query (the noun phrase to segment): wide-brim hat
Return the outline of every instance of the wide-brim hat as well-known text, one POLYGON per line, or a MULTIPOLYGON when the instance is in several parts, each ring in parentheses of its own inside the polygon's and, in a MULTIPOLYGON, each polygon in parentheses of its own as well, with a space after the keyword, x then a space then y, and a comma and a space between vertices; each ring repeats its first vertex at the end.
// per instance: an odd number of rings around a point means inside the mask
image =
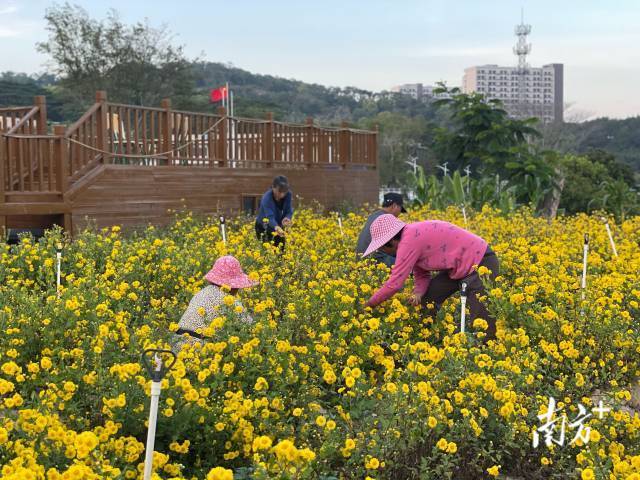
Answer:
POLYGON ((371 241, 363 256, 367 256, 377 250, 388 242, 407 225, 392 214, 383 214, 374 220, 370 227, 371 241))
POLYGON ((257 285, 259 282, 253 280, 243 271, 239 261, 233 256, 227 255, 217 259, 212 268, 204 277, 208 282, 221 286, 227 286, 234 289, 247 288, 257 285))

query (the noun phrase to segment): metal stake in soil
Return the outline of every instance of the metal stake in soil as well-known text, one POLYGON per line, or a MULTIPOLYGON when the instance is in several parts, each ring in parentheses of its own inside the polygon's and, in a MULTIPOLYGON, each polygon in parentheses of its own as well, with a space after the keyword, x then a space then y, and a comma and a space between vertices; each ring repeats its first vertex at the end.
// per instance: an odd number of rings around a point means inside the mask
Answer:
POLYGON ((584 235, 583 252, 583 267, 581 283, 581 288, 582 292, 581 297, 583 301, 585 299, 586 289, 587 264, 588 259, 589 243, 589 236, 586 232, 584 235))
POLYGON ((226 225, 225 218, 224 216, 220 216, 220 225, 222 237, 223 241, 226 247, 227 242, 226 233, 226 225))
POLYGON ((176 361, 176 356, 172 351, 168 350, 149 349, 144 351, 141 356, 141 360, 148 372, 152 380, 151 389, 151 398, 147 440, 145 453, 144 476, 144 480, 150 480, 152 475, 154 447, 159 399, 161 391, 162 380, 176 361), (173 356, 168 365, 163 364, 162 355, 166 355, 164 354, 173 356), (149 354, 153 354, 153 359, 154 365, 152 366, 150 362, 149 354))
POLYGON ((605 223, 605 227, 608 235, 609 240, 614 256, 618 257, 617 251, 610 226, 608 220, 604 217, 602 217, 602 221, 605 223))
POLYGON ((467 299, 467 283, 462 281, 461 286, 461 326, 460 331, 465 334, 466 307, 467 299))
POLYGON ((61 247, 59 246, 57 247, 56 256, 56 292, 58 297, 60 296, 61 278, 61 264, 62 254, 61 247))

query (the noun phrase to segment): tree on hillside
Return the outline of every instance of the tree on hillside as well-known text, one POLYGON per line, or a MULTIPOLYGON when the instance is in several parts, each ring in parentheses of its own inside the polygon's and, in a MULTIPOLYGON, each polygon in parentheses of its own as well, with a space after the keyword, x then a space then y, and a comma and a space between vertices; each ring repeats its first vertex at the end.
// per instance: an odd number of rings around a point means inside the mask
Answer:
POLYGON ((146 23, 124 24, 112 9, 105 20, 93 20, 83 8, 66 3, 47 9, 45 16, 49 36, 48 40, 37 45, 39 51, 49 55, 54 73, 61 78, 57 88, 68 103, 68 107, 78 113, 91 104, 96 90, 106 90, 111 101, 141 105, 157 106, 162 98, 170 96, 177 106, 186 106, 194 87, 191 65, 184 55, 183 48, 171 45, 172 35, 165 27, 155 28, 146 23))
POLYGON ((586 212, 598 206, 593 203, 600 196, 600 183, 604 180, 612 180, 607 171, 604 165, 590 160, 584 156, 571 155, 567 155, 562 158, 562 170, 566 181, 562 194, 560 202, 560 206, 566 213, 573 214, 579 212, 586 212))
POLYGON ((473 93, 469 94, 463 93, 457 88, 451 89, 442 86, 435 92, 449 94, 448 98, 437 100, 434 105, 445 111, 446 124, 435 129, 433 148, 441 162, 447 161, 452 169, 463 169, 467 164, 482 175, 491 175, 498 174, 512 183, 518 185, 518 200, 535 208, 539 207, 544 197, 559 186, 555 169, 555 156, 549 152, 537 150, 530 140, 540 135, 535 127, 537 120, 532 118, 524 120, 510 118, 499 100, 485 98, 483 94, 473 93))
POLYGON ((635 185, 635 175, 633 170, 629 165, 619 162, 615 155, 602 149, 589 149, 582 155, 592 162, 602 165, 608 173, 610 177, 616 180, 621 180, 631 187, 635 185))
POLYGON ((399 113, 383 112, 370 119, 365 120, 360 123, 363 127, 371 129, 377 125, 379 129, 379 156, 380 178, 381 185, 393 187, 403 187, 408 185, 410 168, 406 163, 410 154, 415 154, 416 145, 421 142, 426 143, 427 123, 423 117, 408 117, 399 113))
POLYGON ((636 172, 640 172, 640 135, 636 132, 640 131, 640 116, 621 119, 601 118, 574 124, 568 123, 562 124, 548 135, 547 147, 556 148, 566 152, 583 154, 593 149, 606 151, 614 155, 618 161, 631 166, 636 172))
POLYGON ((628 215, 637 215, 640 211, 640 193, 635 189, 630 187, 622 180, 605 180, 600 185, 600 195, 595 199, 597 206, 612 212, 619 221, 624 221, 628 215))
POLYGON ((434 142, 434 148, 441 161, 449 161, 454 169, 462 168, 468 164, 489 171, 506 169, 508 164, 518 157, 526 157, 529 152, 528 138, 540 136, 535 127, 537 119, 518 120, 510 118, 499 100, 488 99, 480 93, 462 94, 458 88, 449 89, 442 87, 435 92, 451 96, 437 100, 435 106, 445 110, 449 125, 437 127, 434 142))
POLYGON ((51 88, 55 81, 54 77, 48 74, 36 75, 28 75, 24 73, 16 73, 9 71, 0 73, 0 107, 26 106, 33 105, 34 96, 47 96, 47 108, 48 118, 53 121, 62 121, 61 110, 61 102, 53 93, 51 88))

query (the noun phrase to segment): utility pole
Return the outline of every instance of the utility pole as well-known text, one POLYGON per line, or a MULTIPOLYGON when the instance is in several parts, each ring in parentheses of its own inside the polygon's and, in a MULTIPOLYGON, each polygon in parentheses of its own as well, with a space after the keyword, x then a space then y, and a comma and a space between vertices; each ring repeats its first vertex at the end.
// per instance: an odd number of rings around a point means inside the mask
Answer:
POLYGON ((413 174, 416 175, 417 173, 417 164, 418 156, 409 155, 409 160, 405 161, 408 165, 410 165, 413 171, 413 174))
POLYGON ((464 170, 465 174, 466 174, 467 186, 467 195, 469 195, 470 191, 470 176, 471 170, 469 165, 467 165, 464 170))
POLYGON ((443 172, 443 176, 447 176, 449 169, 447 168, 448 162, 444 162, 442 165, 438 165, 437 168, 441 169, 443 172))

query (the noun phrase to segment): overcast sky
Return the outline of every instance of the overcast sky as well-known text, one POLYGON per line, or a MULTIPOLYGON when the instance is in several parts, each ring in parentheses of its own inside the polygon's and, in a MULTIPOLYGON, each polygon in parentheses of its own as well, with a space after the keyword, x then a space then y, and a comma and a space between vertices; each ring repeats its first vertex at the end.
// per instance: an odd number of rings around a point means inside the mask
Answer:
MULTIPOLYGON (((565 67, 565 101, 573 104, 573 109, 594 116, 624 117, 640 115, 640 0, 463 0, 447 1, 425 0, 325 0, 321 2, 264 0, 207 1, 185 0, 75 0, 93 16, 102 18, 109 7, 116 9, 127 23, 148 18, 153 25, 166 24, 190 56, 203 56, 205 60, 230 63, 250 71, 334 86, 355 86, 371 90, 382 90, 401 83, 434 83, 443 79, 450 86, 460 85, 464 69, 469 66, 491 63, 514 65, 518 62, 511 50, 516 41, 513 31, 524 7, 525 22, 532 25, 530 64, 564 63, 565 67)), ((39 72, 45 69, 46 58, 35 51, 35 42, 47 39, 43 12, 53 3, 48 0, 0 0, 0 70, 39 72)))

